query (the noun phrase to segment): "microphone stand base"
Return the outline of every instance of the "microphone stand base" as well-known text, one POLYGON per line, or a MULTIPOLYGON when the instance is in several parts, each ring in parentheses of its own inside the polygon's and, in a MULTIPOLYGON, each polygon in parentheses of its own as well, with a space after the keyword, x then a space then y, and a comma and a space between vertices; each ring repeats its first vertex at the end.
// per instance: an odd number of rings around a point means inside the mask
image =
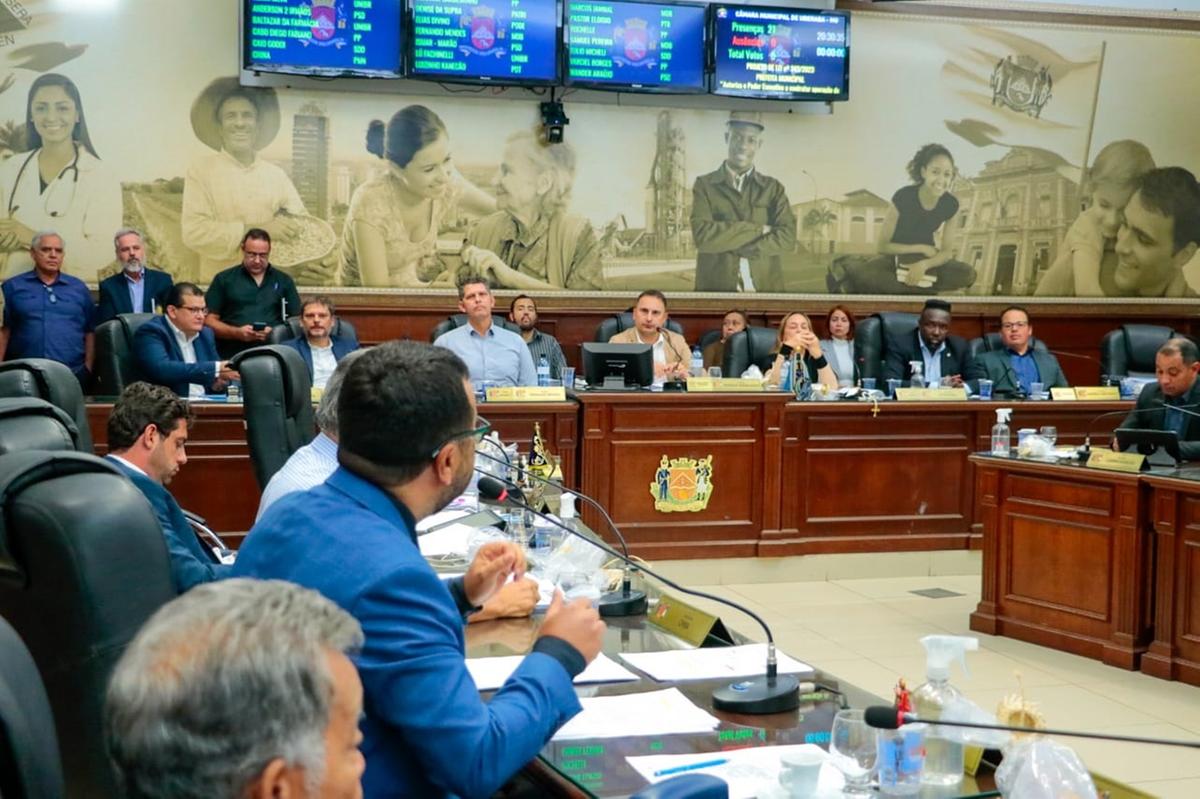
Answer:
POLYGON ((799 679, 794 675, 778 675, 773 683, 769 683, 765 675, 735 683, 725 685, 713 691, 713 705, 715 709, 727 712, 755 715, 775 714, 796 709, 800 705, 799 690, 799 679))
POLYGON ((627 595, 620 591, 614 591, 605 594, 600 598, 597 609, 601 617, 620 617, 644 615, 647 609, 647 599, 645 593, 641 591, 632 591, 627 595))

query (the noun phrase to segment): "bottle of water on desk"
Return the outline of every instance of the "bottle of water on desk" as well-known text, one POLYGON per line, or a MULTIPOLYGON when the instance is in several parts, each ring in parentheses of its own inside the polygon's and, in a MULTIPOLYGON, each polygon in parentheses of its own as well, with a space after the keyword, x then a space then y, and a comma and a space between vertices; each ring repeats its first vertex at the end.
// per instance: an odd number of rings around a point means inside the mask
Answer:
POLYGON ((241 384, 239 380, 231 380, 227 387, 227 402, 232 403, 242 403, 241 388, 241 384))
POLYGON ((536 369, 537 385, 542 388, 550 385, 550 368, 547 357, 542 354, 539 358, 536 369))
POLYGON ((703 359, 703 355, 699 345, 693 348, 691 356, 690 375, 696 377, 704 375, 703 359))

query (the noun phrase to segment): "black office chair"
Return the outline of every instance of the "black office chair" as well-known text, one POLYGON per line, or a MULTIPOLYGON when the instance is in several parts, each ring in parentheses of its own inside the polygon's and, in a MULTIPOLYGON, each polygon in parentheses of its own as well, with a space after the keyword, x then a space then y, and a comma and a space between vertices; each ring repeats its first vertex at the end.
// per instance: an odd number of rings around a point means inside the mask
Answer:
POLYGON ((83 394, 77 378, 64 364, 46 359, 29 358, 0 363, 0 397, 32 397, 42 399, 61 409, 74 421, 78 435, 77 450, 89 454, 94 452, 83 394))
POLYGON ((113 466, 96 457, 80 453, 26 451, 0 457, 0 613, 23 637, 36 663, 52 707, 68 793, 72 797, 111 797, 119 794, 103 740, 103 700, 111 672, 126 646, 150 615, 175 596, 165 540, 155 514, 142 493, 113 466))
POLYGON ((8 799, 61 799, 64 795, 62 764, 54 727, 54 720, 45 688, 32 657, 19 635, 4 619, 0 617, 0 795, 8 799))
POLYGON ((722 332, 720 328, 706 331, 700 336, 697 345, 701 348, 702 352, 708 345, 720 340, 722 332))
POLYGON ((31 450, 58 451, 77 451, 78 430, 72 419, 62 410, 43 400, 29 397, 16 398, 0 398, 0 455, 31 450))
MULTIPOLYGON (((1003 341, 1000 333, 991 332, 982 337, 971 339, 968 343, 968 362, 973 361, 975 357, 984 352, 999 351, 1004 349, 1003 341)), ((1035 337, 1030 340, 1034 351, 1048 352, 1048 347, 1041 340, 1035 337)))
MULTIPOLYGON (((603 319, 597 328, 593 341, 601 343, 607 343, 615 335, 627 329, 634 327, 633 315, 631 311, 624 311, 603 319)), ((684 329, 679 323, 669 317, 664 327, 679 334, 684 336, 684 329)))
MULTIPOLYGON (((291 339, 298 338, 304 336, 304 330, 299 317, 292 316, 288 318, 284 324, 273 326, 267 340, 269 344, 279 344, 291 339)), ((357 340, 357 331, 352 323, 337 316, 330 334, 336 337, 342 338, 350 336, 357 340)))
POLYGON ((243 415, 246 425, 246 437, 256 478, 261 489, 265 487, 273 474, 280 469, 294 451, 308 443, 316 435, 311 394, 311 380, 305 361, 295 349, 282 345, 265 345, 244 351, 231 359, 231 365, 241 376, 243 399, 243 415))
POLYGON ((1111 377, 1155 378, 1155 362, 1157 351, 1168 340, 1180 334, 1169 327, 1143 324, 1127 324, 1104 335, 1101 342, 1101 374, 1111 377))
POLYGON ((855 349, 859 362, 861 378, 869 378, 882 379, 889 341, 910 335, 917 325, 919 318, 917 314, 902 312, 881 312, 865 318, 857 323, 855 331, 855 349))
POLYGON ((632 795, 629 799, 728 799, 729 794, 727 782, 715 776, 703 774, 689 774, 674 777, 651 785, 632 795))
POLYGON ((740 377, 752 364, 758 366, 765 374, 773 364, 778 336, 777 329, 751 326, 730 337, 726 341, 722 374, 731 377, 740 377))
MULTIPOLYGON (((430 334, 430 342, 434 341, 443 334, 457 328, 467 324, 468 319, 466 314, 461 313, 452 315, 434 327, 430 334)), ((500 315, 493 314, 492 319, 493 325, 514 332, 520 333, 519 326, 500 315)))
POLYGON ((138 379, 138 372, 133 353, 133 337, 139 327, 154 317, 152 313, 127 313, 105 322, 97 327, 95 333, 95 364, 96 394, 101 395, 119 396, 126 386, 138 379))

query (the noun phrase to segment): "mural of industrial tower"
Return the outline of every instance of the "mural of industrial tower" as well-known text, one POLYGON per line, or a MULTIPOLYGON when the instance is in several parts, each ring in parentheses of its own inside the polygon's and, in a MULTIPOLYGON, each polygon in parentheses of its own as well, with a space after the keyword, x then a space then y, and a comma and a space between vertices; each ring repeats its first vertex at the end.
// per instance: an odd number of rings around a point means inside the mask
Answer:
POLYGON ((447 291, 465 274, 484 274, 496 287, 542 292, 620 292, 657 288, 674 293, 1113 297, 1194 297, 1200 270, 1175 250, 1169 205, 1186 214, 1189 195, 1167 187, 1143 198, 1139 181, 1157 167, 1200 169, 1200 106, 1181 99, 1200 96, 1200 50, 1195 33, 870 13, 853 14, 851 97, 828 114, 794 114, 779 110, 613 106, 564 99, 571 118, 563 144, 546 145, 539 139, 538 95, 519 89, 406 96, 401 82, 391 92, 341 91, 336 83, 274 89, 238 85, 237 2, 193 4, 186 16, 160 0, 121 0, 66 10, 57 0, 6 0, 0 7, 0 257, 5 277, 30 268, 27 247, 35 230, 56 229, 66 240, 66 270, 93 284, 114 271, 112 233, 125 224, 145 231, 151 264, 200 284, 239 260, 238 243, 247 226, 265 226, 276 240, 271 260, 306 286, 396 293, 447 291))

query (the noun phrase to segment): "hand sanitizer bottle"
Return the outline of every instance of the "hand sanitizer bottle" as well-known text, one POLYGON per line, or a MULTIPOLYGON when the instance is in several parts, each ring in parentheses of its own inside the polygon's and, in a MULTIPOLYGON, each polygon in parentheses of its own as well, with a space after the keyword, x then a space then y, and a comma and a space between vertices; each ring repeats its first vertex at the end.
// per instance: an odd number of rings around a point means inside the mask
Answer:
MULTIPOLYGON (((964 636, 931 635, 921 638, 927 657, 927 682, 913 692, 913 701, 917 715, 927 721, 941 718, 943 711, 952 701, 961 699, 962 695, 958 689, 949 684, 949 665, 952 660, 958 660, 965 673, 965 651, 978 650, 978 639, 964 636)), ((951 791, 961 784, 964 773, 964 745, 960 740, 944 736, 941 731, 950 729, 933 726, 926 731, 925 746, 926 754, 921 784, 951 791)))
POLYGON ((997 420, 991 431, 991 454, 995 456, 1008 457, 1011 451, 1011 431, 1008 423, 1011 417, 1012 408, 1000 408, 995 411, 997 420))

